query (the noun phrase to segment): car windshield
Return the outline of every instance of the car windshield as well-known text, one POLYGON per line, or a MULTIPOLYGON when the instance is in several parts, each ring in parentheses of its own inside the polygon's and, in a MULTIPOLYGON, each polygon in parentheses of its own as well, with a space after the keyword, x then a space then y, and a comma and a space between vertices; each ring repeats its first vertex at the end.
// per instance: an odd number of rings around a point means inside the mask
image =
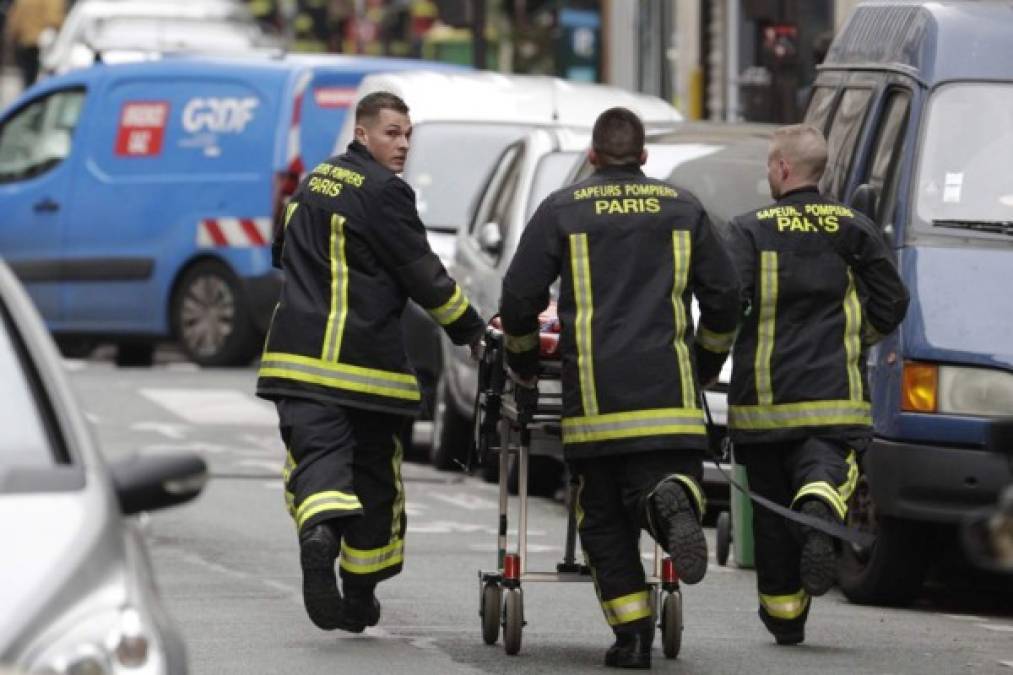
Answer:
POLYGON ((933 94, 928 110, 916 183, 916 212, 919 229, 964 237, 971 236, 1000 237, 1009 240, 1013 230, 1013 85, 997 83, 961 83, 943 86, 933 94))
POLYGON ((55 455, 43 425, 42 418, 9 327, 7 313, 0 308, 0 402, 0 427, 4 430, 0 437, 0 467, 46 467, 56 464, 55 455))
POLYGON ((417 125, 413 132, 409 156, 403 176, 415 191, 418 212, 428 230, 454 232, 469 221, 473 201, 482 187, 494 164, 508 145, 518 139, 525 131, 524 127, 508 125, 430 123, 417 125))

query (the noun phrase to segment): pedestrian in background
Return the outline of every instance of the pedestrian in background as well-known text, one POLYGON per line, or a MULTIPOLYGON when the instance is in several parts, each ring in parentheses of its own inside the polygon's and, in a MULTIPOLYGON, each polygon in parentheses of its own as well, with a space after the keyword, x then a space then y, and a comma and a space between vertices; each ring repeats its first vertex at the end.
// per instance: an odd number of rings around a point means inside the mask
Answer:
POLYGON ((48 29, 54 31, 58 30, 64 19, 65 8, 63 0, 13 0, 7 13, 4 29, 5 41, 13 51, 14 58, 20 74, 23 88, 33 85, 38 76, 40 59, 40 35, 48 29))
POLYGON ((257 382, 257 395, 275 401, 287 454, 284 475, 286 501, 299 533, 304 602, 309 617, 319 628, 359 631, 378 622, 381 608, 374 592, 377 583, 402 571, 404 551, 405 499, 401 477, 402 433, 420 407, 421 395, 402 343, 400 318, 409 297, 429 311, 455 344, 470 344, 476 352, 486 326, 429 247, 411 187, 399 177, 408 154, 411 125, 406 104, 394 94, 379 92, 364 97, 355 108, 355 137, 345 153, 319 164, 304 179, 286 209, 274 246, 275 260, 286 276, 267 339, 257 382), (339 553, 344 599, 336 584, 335 563, 339 553))
MULTIPOLYGON (((737 461, 745 465, 752 490, 781 505, 824 520, 843 522, 860 471, 855 452, 863 450, 871 438, 871 418, 864 349, 895 329, 905 316, 909 298, 881 233, 866 216, 819 194, 817 186, 827 162, 827 144, 821 132, 809 124, 782 127, 775 132, 768 155, 768 179, 774 204, 736 218, 731 223, 731 246, 742 287, 743 319, 733 348, 733 372, 729 397, 729 428, 737 461)), ((788 521, 762 507, 754 510, 753 521, 760 618, 779 644, 801 643, 812 597, 826 593, 835 581, 835 551, 833 538, 812 528, 790 526, 788 521)))
POLYGON ((641 529, 647 531, 672 555, 680 578, 691 585, 704 578, 708 551, 700 523, 705 505, 701 488, 703 455, 708 441, 699 396, 700 388, 715 381, 729 350, 737 320, 737 286, 731 261, 703 208, 692 194, 643 175, 645 130, 639 117, 623 107, 602 112, 594 126, 589 160, 597 169, 589 179, 551 194, 539 207, 527 225, 503 283, 501 306, 507 364, 519 386, 537 386, 539 314, 549 303, 550 285, 559 277, 563 398, 562 432, 565 457, 578 481, 577 524, 605 617, 615 634, 615 643, 604 655, 607 667, 650 668, 654 623, 639 547, 641 529), (689 311, 695 295, 702 315, 696 331, 689 311))

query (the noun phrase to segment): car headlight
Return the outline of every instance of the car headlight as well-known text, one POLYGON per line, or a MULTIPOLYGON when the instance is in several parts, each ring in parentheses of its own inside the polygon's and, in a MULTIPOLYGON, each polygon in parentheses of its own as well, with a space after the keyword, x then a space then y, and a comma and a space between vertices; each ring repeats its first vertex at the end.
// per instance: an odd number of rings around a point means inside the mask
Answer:
POLYGON ((77 619, 69 628, 31 660, 28 666, 28 673, 40 675, 160 675, 166 672, 165 656, 155 632, 138 610, 132 607, 119 608, 106 608, 77 619))
POLYGON ((1013 414, 1013 373, 994 369, 952 366, 913 362, 905 362, 902 383, 902 409, 914 412, 931 412, 985 416, 1004 416, 1013 414))

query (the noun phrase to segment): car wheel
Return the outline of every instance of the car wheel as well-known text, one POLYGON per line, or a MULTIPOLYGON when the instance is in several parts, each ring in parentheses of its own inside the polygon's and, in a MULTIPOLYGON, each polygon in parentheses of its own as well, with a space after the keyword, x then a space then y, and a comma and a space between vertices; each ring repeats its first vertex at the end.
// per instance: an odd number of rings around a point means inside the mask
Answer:
POLYGON ((200 366, 239 366, 248 364, 260 349, 260 337, 256 329, 247 303, 237 278, 225 265, 216 261, 205 260, 196 264, 186 271, 178 284, 171 303, 171 320, 174 333, 185 355, 200 366))
POLYGON ((925 524, 877 515, 866 478, 862 475, 849 505, 848 526, 874 533, 877 539, 869 548, 842 542, 838 563, 838 583, 846 597, 853 602, 861 604, 894 605, 908 605, 921 591, 926 569, 926 548, 928 529, 925 524))
POLYGON ((79 337, 53 336, 61 355, 66 358, 77 359, 84 359, 89 357, 93 352, 97 346, 97 340, 89 338, 79 337))
POLYGON ((429 455, 432 465, 439 470, 444 471, 459 470, 466 461, 469 447, 471 443, 472 424, 458 412, 450 399, 449 388, 446 374, 440 376, 436 388, 432 430, 432 438, 429 455))

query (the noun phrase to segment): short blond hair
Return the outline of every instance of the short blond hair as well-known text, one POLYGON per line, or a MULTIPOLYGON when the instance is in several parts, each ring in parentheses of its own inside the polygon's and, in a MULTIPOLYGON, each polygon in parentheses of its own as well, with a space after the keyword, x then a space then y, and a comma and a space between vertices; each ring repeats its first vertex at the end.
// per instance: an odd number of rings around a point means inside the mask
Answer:
POLYGON ((814 182, 818 182, 825 170, 828 158, 827 142, 822 132, 814 125, 802 123, 780 127, 774 132, 771 142, 771 153, 782 158, 792 167, 797 178, 810 179, 814 182))

